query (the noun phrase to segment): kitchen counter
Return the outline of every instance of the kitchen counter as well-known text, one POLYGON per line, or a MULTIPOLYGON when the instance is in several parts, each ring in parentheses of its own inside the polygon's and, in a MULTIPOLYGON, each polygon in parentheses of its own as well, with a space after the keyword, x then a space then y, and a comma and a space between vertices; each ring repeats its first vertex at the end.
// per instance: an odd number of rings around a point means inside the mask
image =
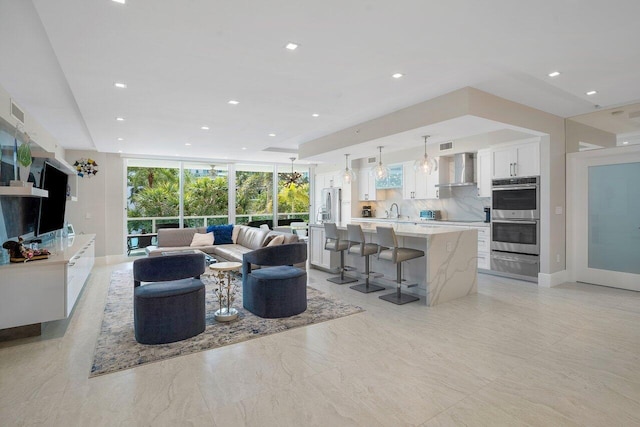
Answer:
MULTIPOLYGON (((377 221, 352 221, 360 224, 368 242, 377 243, 376 226, 392 226, 399 240, 399 246, 423 250, 426 256, 403 263, 403 278, 409 283, 417 283, 419 287, 409 290, 424 296, 427 305, 432 306, 477 292, 477 284, 478 232, 477 228, 454 226, 432 226, 401 221, 377 221)), ((383 273, 388 280, 395 280, 396 269, 393 263, 378 260, 375 255, 370 257, 372 270, 383 273)), ((315 241, 324 237, 322 224, 313 224, 309 226, 320 233, 310 232, 310 251, 322 250, 325 241, 315 241)), ((364 258, 346 254, 346 263, 363 272, 364 258)), ((346 240, 346 223, 341 223, 336 226, 346 240)), ((313 253, 311 258, 313 266, 313 253)))
POLYGON ((425 220, 406 218, 391 219, 385 218, 352 218, 352 222, 361 222, 365 223, 372 222, 384 224, 392 224, 396 223, 401 224, 413 224, 427 226, 458 226, 481 227, 490 227, 490 224, 483 221, 468 221, 464 220, 460 221, 450 220, 425 220))

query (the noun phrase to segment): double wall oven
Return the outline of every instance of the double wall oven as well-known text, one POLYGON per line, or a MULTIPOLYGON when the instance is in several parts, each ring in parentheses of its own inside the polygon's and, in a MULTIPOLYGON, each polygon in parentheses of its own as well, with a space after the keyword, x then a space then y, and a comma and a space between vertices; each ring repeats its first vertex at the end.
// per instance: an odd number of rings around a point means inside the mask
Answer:
POLYGON ((524 279, 536 280, 539 272, 540 238, 540 193, 539 176, 492 180, 492 184, 491 269, 498 272, 505 273, 524 279))

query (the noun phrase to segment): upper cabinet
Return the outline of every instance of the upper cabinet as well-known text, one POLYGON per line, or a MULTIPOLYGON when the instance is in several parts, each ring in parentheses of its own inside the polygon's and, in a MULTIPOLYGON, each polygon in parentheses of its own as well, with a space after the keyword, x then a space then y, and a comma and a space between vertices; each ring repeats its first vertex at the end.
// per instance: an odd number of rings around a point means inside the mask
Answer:
POLYGON ((358 189, 358 201, 371 201, 382 200, 378 196, 378 192, 376 188, 376 181, 372 174, 370 168, 364 168, 359 170, 357 183, 358 189))
POLYGON ((426 199, 438 199, 444 197, 448 197, 450 194, 450 188, 444 187, 438 187, 438 185, 450 182, 449 181, 449 162, 447 159, 440 157, 436 157, 436 162, 438 166, 436 171, 433 171, 429 174, 427 174, 427 190, 426 199))
POLYGON ((478 197, 491 197, 492 176, 491 169, 491 150, 488 148, 479 150, 478 149, 476 166, 478 191, 478 197))
POLYGON ((403 184, 403 164, 388 165, 388 170, 389 172, 387 177, 382 179, 376 179, 375 184, 377 189, 398 189, 402 188, 403 184))
POLYGON ((492 179, 528 176, 536 176, 540 175, 540 141, 532 141, 497 145, 491 148, 492 179))
POLYGON ((403 199, 427 199, 427 176, 425 173, 414 170, 414 161, 409 161, 402 164, 403 170, 403 199))

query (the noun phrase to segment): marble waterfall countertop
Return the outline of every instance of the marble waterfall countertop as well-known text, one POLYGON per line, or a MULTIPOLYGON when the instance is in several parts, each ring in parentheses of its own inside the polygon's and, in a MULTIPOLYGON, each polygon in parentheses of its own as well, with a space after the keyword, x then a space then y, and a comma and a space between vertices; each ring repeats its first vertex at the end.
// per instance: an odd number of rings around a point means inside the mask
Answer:
MULTIPOLYGON (((403 263, 403 276, 409 283, 414 282, 418 284, 418 293, 425 297, 427 306, 432 306, 477 292, 478 229, 470 226, 431 226, 409 222, 369 221, 363 222, 351 221, 360 225, 368 242, 376 243, 376 226, 392 226, 398 238, 399 245, 424 251, 425 256, 403 263)), ((383 273, 388 278, 395 278, 396 271, 395 265, 371 256, 371 270, 383 273)), ((349 264, 361 270, 364 262, 362 257, 349 256, 349 264)), ((310 233, 311 239, 309 243, 311 247, 324 246, 324 241, 318 244, 312 240, 325 233, 310 233)), ((347 223, 336 224, 340 233, 346 238, 347 223)), ((309 227, 323 227, 323 224, 313 224, 309 227)))
POLYGON ((471 221, 461 220, 457 221, 453 220, 426 220, 407 218, 375 218, 369 217, 365 218, 357 217, 350 220, 353 222, 358 222, 367 223, 371 222, 385 224, 393 223, 402 224, 413 224, 425 226, 458 226, 481 227, 490 227, 490 224, 483 221, 471 221))

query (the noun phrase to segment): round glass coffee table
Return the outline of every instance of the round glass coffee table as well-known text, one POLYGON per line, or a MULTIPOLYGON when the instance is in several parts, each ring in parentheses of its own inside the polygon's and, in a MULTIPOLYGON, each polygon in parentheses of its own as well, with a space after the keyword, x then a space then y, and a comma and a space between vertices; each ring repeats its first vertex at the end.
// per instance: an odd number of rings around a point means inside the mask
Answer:
POLYGON ((232 271, 239 271, 242 266, 240 262, 219 262, 209 265, 209 268, 217 282, 217 287, 214 291, 214 295, 219 303, 220 307, 214 314, 215 320, 222 322, 228 322, 238 318, 238 310, 232 307, 237 289, 232 276, 232 271))

